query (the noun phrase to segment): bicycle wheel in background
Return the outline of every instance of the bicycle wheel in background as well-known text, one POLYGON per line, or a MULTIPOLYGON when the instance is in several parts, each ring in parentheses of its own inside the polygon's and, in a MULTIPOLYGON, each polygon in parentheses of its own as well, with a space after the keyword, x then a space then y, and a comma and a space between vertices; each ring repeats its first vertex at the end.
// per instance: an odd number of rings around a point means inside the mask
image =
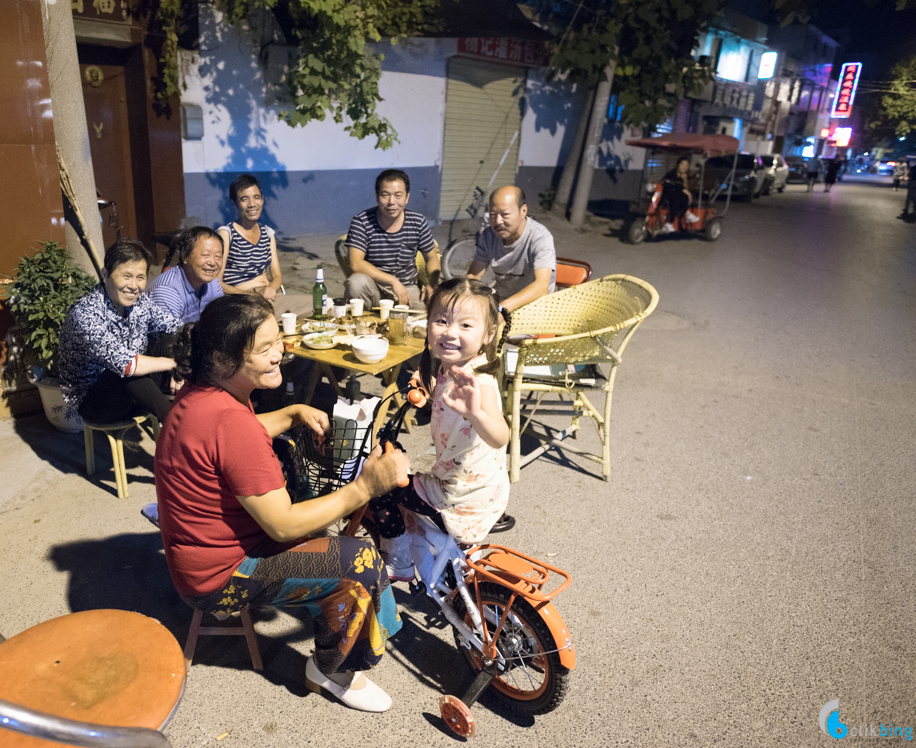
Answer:
MULTIPOLYGON (((486 692, 513 711, 526 714, 543 714, 554 710, 562 701, 568 688, 568 679, 571 671, 560 663, 558 647, 548 627, 529 602, 519 597, 513 603, 497 644, 499 651, 505 662, 505 669, 495 678, 486 692)), ((492 583, 480 583, 480 598, 484 606, 487 629, 492 633, 502 618, 512 593, 505 587, 492 583)), ((463 648, 456 634, 456 641, 475 673, 484 668, 483 657, 479 650, 463 648)), ((470 616, 458 609, 460 604, 455 609, 473 627, 470 616)))
MULTIPOLYGON (((448 246, 442 258, 442 275, 445 280, 466 275, 476 253, 476 242, 474 238, 457 240, 448 246)), ((482 281, 491 287, 495 287, 495 275, 490 267, 486 269, 482 281)))

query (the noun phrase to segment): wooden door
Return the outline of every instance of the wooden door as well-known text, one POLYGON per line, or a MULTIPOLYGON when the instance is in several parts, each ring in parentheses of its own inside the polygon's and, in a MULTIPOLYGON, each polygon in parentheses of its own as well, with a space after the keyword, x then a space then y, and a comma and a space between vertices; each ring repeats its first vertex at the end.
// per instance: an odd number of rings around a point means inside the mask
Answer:
POLYGON ((108 201, 115 201, 117 207, 102 210, 102 230, 106 248, 115 241, 118 227, 121 226, 121 238, 137 238, 136 214, 134 196, 124 67, 120 65, 93 65, 81 64, 80 67, 94 175, 97 189, 101 198, 108 201), (116 215, 117 219, 112 226, 111 215, 116 215))

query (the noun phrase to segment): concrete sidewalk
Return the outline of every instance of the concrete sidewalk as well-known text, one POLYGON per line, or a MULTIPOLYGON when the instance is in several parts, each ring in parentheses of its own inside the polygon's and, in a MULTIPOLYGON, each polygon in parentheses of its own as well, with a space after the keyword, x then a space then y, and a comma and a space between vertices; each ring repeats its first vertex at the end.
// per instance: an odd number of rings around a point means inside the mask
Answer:
MULTIPOLYGON (((870 183, 843 183, 828 193, 805 193, 804 184, 730 211, 719 242, 674 238, 633 247, 621 243, 612 225, 600 221, 581 235, 550 218, 560 254, 592 262, 596 276, 627 272, 656 285, 662 301, 628 347, 615 385, 611 483, 600 481, 598 466, 553 450, 524 469, 509 503, 519 525, 495 539, 571 571, 574 583, 556 602, 576 644, 578 663, 566 701, 552 714, 525 719, 495 711, 486 701, 474 707, 480 738, 489 746, 822 746, 817 714, 826 701, 840 699, 840 718, 852 730, 867 724, 916 725, 913 545, 916 435, 916 232, 895 217, 903 203, 899 193, 870 183)), ((117 500, 106 446, 97 443, 98 475, 85 477, 82 435, 57 434, 40 415, 0 423, 0 533, 6 568, 0 631, 8 637, 53 616, 90 608, 119 607, 157 617, 184 643, 191 614, 172 589, 157 533, 138 513, 154 497, 151 442, 144 436, 127 453, 131 498, 117 500)), ((461 694, 472 678, 449 633, 432 615, 433 607, 397 585, 405 625, 372 677, 395 698, 386 715, 359 714, 305 690, 302 671, 311 648, 311 623, 307 613, 267 610, 254 614, 266 671, 252 672, 244 643, 229 636, 200 641, 181 707, 166 734, 175 746, 444 746, 456 743, 437 716, 442 693, 461 694)), ((308 309, 316 262, 324 261, 331 294, 340 293, 332 237, 297 238, 281 255, 290 310, 308 309)), ((413 461, 428 460, 428 431, 423 428, 406 439, 413 461)), ((580 438, 594 448, 598 440, 589 427, 580 438)))

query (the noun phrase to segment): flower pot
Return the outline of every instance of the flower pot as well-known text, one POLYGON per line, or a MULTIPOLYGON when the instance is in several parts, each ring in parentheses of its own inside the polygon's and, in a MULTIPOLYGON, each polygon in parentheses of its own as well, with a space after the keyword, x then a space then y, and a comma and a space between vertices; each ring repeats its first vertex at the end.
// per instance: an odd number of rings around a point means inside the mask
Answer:
POLYGON ((77 433, 83 431, 83 420, 77 413, 73 412, 68 415, 68 409, 64 402, 58 380, 52 377, 45 377, 34 382, 38 389, 46 417, 58 430, 69 433, 77 433))

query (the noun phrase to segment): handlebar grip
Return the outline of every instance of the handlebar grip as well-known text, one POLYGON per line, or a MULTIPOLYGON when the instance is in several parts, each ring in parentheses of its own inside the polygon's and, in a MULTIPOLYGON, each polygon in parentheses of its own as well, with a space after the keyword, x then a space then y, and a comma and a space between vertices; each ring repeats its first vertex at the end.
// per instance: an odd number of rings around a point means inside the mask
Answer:
POLYGON ((419 386, 410 389, 407 394, 407 400, 413 405, 418 408, 422 408, 426 405, 428 398, 428 394, 424 388, 419 386))
MULTIPOLYGON (((409 485, 410 481, 409 475, 405 474, 403 477, 399 478, 398 483, 398 487, 405 487, 409 485)), ((394 452, 394 445, 390 442, 385 442, 384 451, 386 454, 394 452)))

